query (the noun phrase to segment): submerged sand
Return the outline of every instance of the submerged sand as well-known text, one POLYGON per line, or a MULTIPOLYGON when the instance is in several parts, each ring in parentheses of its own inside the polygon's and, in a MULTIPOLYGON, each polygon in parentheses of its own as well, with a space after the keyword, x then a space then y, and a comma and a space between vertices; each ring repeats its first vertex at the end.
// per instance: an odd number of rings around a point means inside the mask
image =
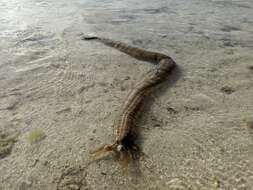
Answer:
POLYGON ((123 2, 114 0, 102 1, 87 0, 61 1, 44 0, 40 1, 26 0, 0 2, 0 162, 0 189, 39 190, 69 189, 73 190, 102 189, 223 189, 252 189, 253 185, 253 50, 253 1, 208 0, 152 1, 143 0, 137 1, 128 0, 123 2), (80 41, 80 33, 100 35, 150 50, 161 52, 170 55, 178 63, 178 68, 171 73, 171 77, 146 100, 147 105, 137 125, 140 133, 139 143, 147 157, 131 168, 125 174, 119 165, 109 158, 90 164, 89 152, 101 145, 112 141, 112 124, 126 95, 134 86, 153 66, 144 62, 138 61, 118 51, 95 42, 80 41))

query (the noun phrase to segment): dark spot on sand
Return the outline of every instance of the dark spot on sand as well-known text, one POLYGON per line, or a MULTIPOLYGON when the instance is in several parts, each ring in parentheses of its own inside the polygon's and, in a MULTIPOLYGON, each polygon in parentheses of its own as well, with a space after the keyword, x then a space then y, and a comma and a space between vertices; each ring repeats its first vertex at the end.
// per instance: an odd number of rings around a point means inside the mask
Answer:
POLYGON ((199 107, 189 106, 184 106, 185 110, 188 111, 199 111, 201 109, 199 107))
POLYGON ((169 113, 172 114, 177 114, 179 112, 173 108, 168 106, 167 108, 166 108, 169 113))
POLYGON ((161 124, 157 123, 152 126, 154 127, 161 127, 161 124))
POLYGON ((106 173, 105 172, 101 172, 102 175, 106 175, 106 173))
POLYGON ((134 40, 132 41, 133 45, 143 47, 149 46, 147 45, 152 44, 152 40, 146 40, 136 39, 138 40, 134 40))
POLYGON ((121 91, 125 91, 127 89, 123 86, 121 86, 120 89, 121 91))
POLYGON ((159 128, 162 127, 162 121, 153 116, 151 116, 152 124, 153 122, 153 127, 159 128))
POLYGON ((247 128, 253 130, 253 118, 246 118, 245 120, 246 126, 247 128))
POLYGON ((80 94, 84 91, 86 91, 90 88, 94 87, 95 86, 94 82, 93 84, 88 84, 90 85, 83 86, 78 89, 78 93, 80 94))
POLYGON ((247 68, 252 71, 253 71, 253 65, 252 65, 247 68))
POLYGON ((0 131, 0 159, 5 157, 9 155, 10 154, 15 142, 17 141, 18 134, 16 133, 9 133, 2 131, 0 131))
POLYGON ((125 80, 129 80, 130 78, 130 76, 127 76, 123 79, 125 80))
POLYGON ((107 89, 103 89, 104 94, 105 93, 108 93, 110 91, 107 89))
POLYGON ((237 45, 238 45, 238 43, 229 38, 224 38, 220 40, 223 42, 223 46, 228 47, 233 47, 237 45))
POLYGON ((85 103, 87 104, 92 102, 92 100, 86 100, 85 103))
POLYGON ((228 86, 224 86, 220 89, 223 93, 227 94, 231 94, 236 91, 234 90, 236 89, 231 88, 233 87, 228 86))
POLYGON ((158 8, 151 8, 143 9, 143 11, 149 14, 153 14, 164 13, 170 12, 169 11, 168 7, 162 7, 158 8))
POLYGON ((58 114, 60 114, 66 112, 70 112, 71 110, 71 108, 69 107, 65 108, 64 108, 58 111, 55 112, 58 114))
POLYGON ((225 32, 238 31, 240 30, 240 28, 232 26, 226 25, 224 25, 221 29, 221 31, 225 32))

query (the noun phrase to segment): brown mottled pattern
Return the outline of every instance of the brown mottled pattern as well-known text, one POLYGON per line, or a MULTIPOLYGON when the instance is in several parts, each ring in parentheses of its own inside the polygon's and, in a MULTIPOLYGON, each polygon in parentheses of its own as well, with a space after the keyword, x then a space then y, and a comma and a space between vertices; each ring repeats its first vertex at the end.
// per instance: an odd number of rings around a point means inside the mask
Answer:
POLYGON ((140 109, 142 103, 145 96, 149 94, 155 86, 164 81, 168 74, 174 67, 176 65, 174 61, 169 56, 159 53, 149 51, 127 45, 123 43, 114 41, 109 39, 97 37, 83 37, 83 40, 96 40, 101 42, 108 46, 115 48, 139 60, 151 62, 156 64, 156 68, 151 72, 147 75, 143 81, 136 85, 136 86, 128 95, 122 106, 122 112, 119 117, 116 121, 114 125, 115 131, 115 140, 112 146, 116 147, 119 145, 123 145, 123 141, 127 136, 134 125, 133 124, 135 117, 140 109))

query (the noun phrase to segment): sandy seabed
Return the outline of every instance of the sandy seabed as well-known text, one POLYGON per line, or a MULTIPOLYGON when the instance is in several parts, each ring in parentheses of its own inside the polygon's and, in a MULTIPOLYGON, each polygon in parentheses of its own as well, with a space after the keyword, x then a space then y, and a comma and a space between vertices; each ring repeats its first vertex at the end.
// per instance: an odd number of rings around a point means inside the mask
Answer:
POLYGON ((126 1, 108 0, 102 1, 86 0, 62 1, 44 0, 39 1, 29 0, 2 0, 0 4, 0 159, 0 190, 47 190, 130 189, 167 190, 244 189, 253 189, 253 38, 253 2, 249 0, 240 1, 224 0, 154 0, 126 1), (111 157, 89 164, 90 152, 101 145, 112 141, 112 125, 127 94, 135 85, 154 66, 134 59, 113 49, 96 42, 80 41, 80 33, 97 35, 110 38, 153 51, 157 51, 171 56, 179 66, 164 83, 146 100, 147 104, 137 125, 140 133, 139 143, 147 157, 125 174, 119 165, 111 157), (31 135, 37 131, 37 142, 31 141, 31 135))

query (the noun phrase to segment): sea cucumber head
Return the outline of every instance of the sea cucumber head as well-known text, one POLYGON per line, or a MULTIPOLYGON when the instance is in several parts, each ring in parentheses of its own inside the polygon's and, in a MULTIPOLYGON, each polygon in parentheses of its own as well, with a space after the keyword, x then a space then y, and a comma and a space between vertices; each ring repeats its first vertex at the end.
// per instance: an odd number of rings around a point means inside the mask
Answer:
POLYGON ((118 152, 122 152, 124 150, 124 146, 121 144, 117 145, 117 148, 116 148, 118 152))

